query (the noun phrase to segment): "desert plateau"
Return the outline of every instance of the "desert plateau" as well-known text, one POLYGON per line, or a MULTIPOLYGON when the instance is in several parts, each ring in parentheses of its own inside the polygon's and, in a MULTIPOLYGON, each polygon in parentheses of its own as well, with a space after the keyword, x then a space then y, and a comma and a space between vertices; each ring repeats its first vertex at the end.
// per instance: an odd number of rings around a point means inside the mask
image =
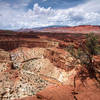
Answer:
MULTIPOLYGON (((94 33, 97 37, 98 35, 99 45, 100 43, 100 26, 84 25, 80 26, 70 27, 50 28, 46 28, 39 30, 31 30, 27 32, 26 30, 19 31, 0 30, 0 100, 95 100, 99 100, 100 92, 100 88, 99 84, 100 84, 95 78, 89 76, 89 73, 86 68, 79 63, 75 63, 76 59, 66 48, 71 45, 74 45, 74 48, 77 50, 80 46, 86 39, 86 35, 89 34, 94 33), (80 79, 84 78, 84 80, 80 79)), ((100 56, 99 54, 95 56, 94 57, 95 63, 94 68, 95 66, 98 70, 96 74, 96 75, 99 81, 100 75, 100 56)))

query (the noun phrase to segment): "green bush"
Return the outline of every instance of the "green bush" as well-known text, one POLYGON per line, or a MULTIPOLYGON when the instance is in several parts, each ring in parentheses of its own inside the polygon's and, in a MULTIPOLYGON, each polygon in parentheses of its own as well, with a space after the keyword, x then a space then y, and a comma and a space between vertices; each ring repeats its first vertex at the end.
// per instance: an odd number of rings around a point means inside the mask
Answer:
POLYGON ((93 33, 87 35, 86 44, 87 50, 89 54, 94 55, 100 54, 100 48, 97 36, 93 33))
POLYGON ((94 62, 95 62, 93 58, 93 56, 100 54, 100 48, 99 41, 97 40, 99 40, 95 34, 93 33, 89 33, 91 34, 87 34, 86 37, 85 41, 84 41, 81 43, 80 44, 78 49, 75 49, 73 45, 70 45, 66 47, 66 49, 69 53, 70 52, 71 55, 77 59, 75 60, 79 62, 78 63, 82 65, 83 67, 84 65, 86 69, 87 67, 87 69, 89 73, 89 74, 93 74, 95 77, 95 71, 94 62))

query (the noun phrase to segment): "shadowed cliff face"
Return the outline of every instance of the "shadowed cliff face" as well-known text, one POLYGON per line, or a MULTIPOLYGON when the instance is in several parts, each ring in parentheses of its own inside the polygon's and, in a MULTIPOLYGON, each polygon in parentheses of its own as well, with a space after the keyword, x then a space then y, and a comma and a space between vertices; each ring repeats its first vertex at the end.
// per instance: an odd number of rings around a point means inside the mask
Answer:
POLYGON ((14 32, 10 33, 5 32, 7 33, 0 33, 0 48, 5 50, 8 51, 15 49, 19 47, 26 47, 30 48, 37 47, 45 47, 43 48, 50 47, 54 47, 58 46, 58 42, 49 40, 47 39, 43 39, 45 38, 41 39, 39 36, 38 38, 39 34, 37 33, 30 33, 32 34, 28 33, 18 33, 14 32))
POLYGON ((27 48, 40 47, 46 48, 53 47, 66 47, 67 44, 73 42, 77 43, 76 44, 80 42, 82 38, 83 39, 84 39, 84 35, 76 34, 62 33, 64 34, 60 33, 59 34, 57 33, 51 33, 45 32, 47 33, 39 32, 33 33, 35 32, 23 33, 16 32, 6 33, 8 32, 4 33, 6 32, 4 31, 0 33, 0 48, 5 50, 8 51, 15 49, 19 47, 29 47, 27 48), (79 38, 81 39, 77 41, 76 41, 78 37, 79 38))
POLYGON ((6 51, 8 50, 12 50, 19 47, 30 47, 28 48, 37 47, 46 47, 44 48, 49 47, 66 47, 67 44, 71 42, 72 44, 72 42, 76 45, 77 45, 85 39, 85 35, 87 33, 94 32, 94 33, 99 35, 100 37, 100 26, 84 25, 83 26, 67 27, 51 28, 46 28, 42 30, 36 31, 35 32, 30 30, 30 32, 24 32, 24 29, 23 32, 19 32, 7 31, 0 31, 0 47, 1 49, 5 49, 6 51), (81 34, 84 33, 85 33, 85 34, 81 34))
POLYGON ((93 32, 99 36, 100 36, 100 26, 83 25, 83 26, 67 27, 52 28, 48 28, 41 30, 26 32, 22 31, 24 32, 20 32, 6 31, 0 31, 0 47, 1 49, 5 49, 6 51, 8 50, 12 50, 19 47, 30 47, 28 48, 37 47, 46 47, 44 48, 49 47, 67 47, 65 46, 69 44, 67 43, 73 43, 78 46, 78 44, 82 42, 85 38, 85 35, 87 33, 93 32), (81 33, 86 33, 84 34, 81 33))
MULTIPOLYGON (((78 84, 75 89, 74 86, 74 78, 76 74, 77 76, 77 69, 80 65, 76 64, 73 66, 77 66, 77 68, 72 66, 75 60, 75 59, 69 52, 64 49, 67 46, 71 44, 78 48, 79 44, 85 40, 85 34, 75 33, 80 31, 85 33, 86 31, 90 32, 93 28, 96 32, 99 31, 99 26, 94 26, 96 27, 90 26, 78 26, 80 27, 59 28, 60 32, 57 32, 58 28, 54 28, 49 30, 51 31, 49 32, 45 31, 44 33, 43 30, 35 32, 34 31, 28 32, 24 32, 4 31, 0 31, 0 83, 0 96, 2 100, 7 100, 20 99, 24 97, 27 97, 21 100, 77 100, 76 97, 79 100, 88 100, 88 97, 91 96, 90 99, 93 100, 96 96, 96 100, 99 100, 98 95, 100 94, 100 90, 94 85, 94 81, 90 79, 86 80, 85 84, 85 88, 82 83, 78 79, 77 84, 78 84), (94 92, 95 90, 96 95, 95 97, 94 92), (65 32, 61 31, 65 29, 65 32), (87 88, 88 86, 88 90, 86 90, 87 88), (76 90, 73 92, 74 89, 76 90), (90 95, 92 94, 93 96, 90 95), (84 99, 82 98, 85 97, 84 99)), ((96 57, 93 58, 98 60, 96 61, 100 64, 100 58, 96 56, 96 57)), ((99 33, 98 36, 100 36, 99 33)))

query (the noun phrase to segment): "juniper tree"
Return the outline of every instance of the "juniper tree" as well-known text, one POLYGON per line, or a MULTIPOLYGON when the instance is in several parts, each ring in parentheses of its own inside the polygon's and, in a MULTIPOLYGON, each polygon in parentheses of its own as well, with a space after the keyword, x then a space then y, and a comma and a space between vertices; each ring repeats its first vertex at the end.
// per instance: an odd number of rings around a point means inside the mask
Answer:
POLYGON ((94 75, 94 78, 95 76, 94 73, 95 75, 95 72, 94 61, 93 56, 100 54, 100 49, 99 42, 97 36, 93 33, 89 33, 91 34, 87 34, 86 37, 85 41, 84 41, 81 43, 80 44, 78 49, 75 49, 73 45, 71 45, 67 47, 67 51, 69 51, 71 55, 75 57, 76 61, 80 61, 77 63, 79 63, 87 69, 90 75, 94 75))

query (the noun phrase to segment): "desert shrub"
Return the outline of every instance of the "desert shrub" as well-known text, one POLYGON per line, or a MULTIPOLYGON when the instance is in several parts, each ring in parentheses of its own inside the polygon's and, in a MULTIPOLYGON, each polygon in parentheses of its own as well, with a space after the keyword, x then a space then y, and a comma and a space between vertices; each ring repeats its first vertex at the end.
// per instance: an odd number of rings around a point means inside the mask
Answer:
POLYGON ((95 77, 96 78, 95 68, 94 63, 95 62, 93 58, 93 56, 100 54, 100 49, 99 42, 97 36, 93 33, 88 34, 86 36, 86 40, 81 43, 80 44, 78 49, 76 49, 75 50, 74 45, 70 45, 67 47, 66 48, 67 51, 71 53, 70 54, 74 57, 75 57, 75 58, 77 62, 78 63, 85 67, 88 71, 88 73, 89 73, 91 77, 95 77))
POLYGON ((100 48, 98 40, 98 37, 93 33, 89 34, 88 34, 86 38, 87 38, 86 41, 86 45, 85 43, 86 47, 86 48, 89 54, 92 55, 96 55, 100 54, 100 48))

